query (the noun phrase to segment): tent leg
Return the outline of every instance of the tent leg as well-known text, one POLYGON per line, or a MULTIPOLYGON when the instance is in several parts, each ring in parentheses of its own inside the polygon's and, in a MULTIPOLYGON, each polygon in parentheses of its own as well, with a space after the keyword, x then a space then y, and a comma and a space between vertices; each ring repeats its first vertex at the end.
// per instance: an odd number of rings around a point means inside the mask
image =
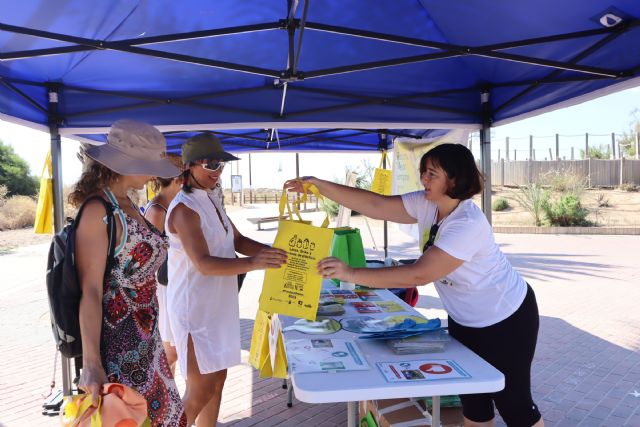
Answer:
POLYGON ((482 193, 482 208, 489 223, 492 224, 491 189, 492 191, 491 174, 491 121, 489 109, 489 92, 481 92, 481 100, 482 108, 484 113, 482 129, 480 131, 480 148, 481 170, 485 178, 484 189, 482 193))
MULTIPOLYGON (((49 119, 50 143, 52 162, 54 225, 55 234, 57 233, 64 227, 64 215, 63 192, 61 154, 61 140, 59 132, 58 111, 58 88, 51 85, 48 89, 49 101, 48 105, 49 109, 49 119)), ((70 395, 72 381, 70 360, 62 355, 61 359, 63 391, 63 395, 70 395)))

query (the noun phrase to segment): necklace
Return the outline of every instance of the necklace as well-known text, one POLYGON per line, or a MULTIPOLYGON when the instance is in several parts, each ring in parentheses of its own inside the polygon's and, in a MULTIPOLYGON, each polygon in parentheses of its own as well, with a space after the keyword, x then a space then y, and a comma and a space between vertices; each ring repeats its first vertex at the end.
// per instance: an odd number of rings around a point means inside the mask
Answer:
POLYGON ((437 218, 439 212, 437 206, 436 207, 434 218, 430 229, 428 237, 423 247, 423 253, 430 247, 434 245, 436 237, 440 227, 444 222, 457 208, 461 204, 459 202, 452 211, 441 219, 438 223, 437 218))
POLYGON ((200 184, 196 178, 192 175, 191 176, 191 177, 198 186, 199 188, 200 189, 206 193, 207 197, 214 207, 219 218, 220 222, 224 229, 226 234, 229 232, 228 227, 225 223, 219 210, 214 201, 210 198, 209 193, 208 191, 204 189, 205 187, 200 184))

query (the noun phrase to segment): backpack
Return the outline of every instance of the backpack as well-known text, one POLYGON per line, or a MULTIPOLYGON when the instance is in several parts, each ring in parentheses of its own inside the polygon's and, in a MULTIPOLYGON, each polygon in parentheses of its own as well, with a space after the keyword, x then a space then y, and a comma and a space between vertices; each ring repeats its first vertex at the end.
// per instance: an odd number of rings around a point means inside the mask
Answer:
POLYGON ((115 206, 97 195, 90 197, 84 201, 74 219, 68 218, 68 224, 58 233, 53 237, 48 254, 46 280, 53 336, 58 350, 67 358, 74 358, 82 355, 82 348, 79 318, 79 304, 82 293, 75 265, 75 239, 77 227, 84 208, 89 201, 96 199, 101 201, 107 211, 107 230, 109 238, 109 246, 106 264, 105 275, 109 272, 115 251, 116 231, 114 215, 115 206))

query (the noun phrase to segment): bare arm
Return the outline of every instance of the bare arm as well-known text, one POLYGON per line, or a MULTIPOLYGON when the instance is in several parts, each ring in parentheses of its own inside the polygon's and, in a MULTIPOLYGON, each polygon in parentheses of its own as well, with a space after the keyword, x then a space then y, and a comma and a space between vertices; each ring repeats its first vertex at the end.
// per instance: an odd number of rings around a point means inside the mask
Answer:
POLYGON ((399 223, 409 224, 416 223, 416 219, 410 216, 404 207, 401 196, 385 196, 365 190, 351 187, 312 177, 304 177, 287 181, 284 186, 288 191, 303 192, 302 184, 306 182, 315 185, 322 195, 346 207, 357 211, 370 218, 387 220, 399 223))
POLYGON ((103 285, 108 249, 107 227, 103 220, 106 213, 104 206, 98 201, 91 201, 85 207, 76 232, 76 249, 75 253, 78 277, 82 291, 79 309, 79 316, 83 353, 83 369, 79 385, 86 391, 93 394, 95 403, 102 385, 107 380, 101 360, 100 347, 100 342, 103 313, 102 309, 103 285))
POLYGON ((234 243, 236 251, 246 256, 254 256, 258 254, 261 250, 270 248, 270 246, 264 244, 256 241, 241 234, 237 229, 234 224, 230 221, 232 225, 234 234, 234 243))
POLYGON ((335 278, 375 288, 403 288, 414 287, 430 283, 447 275, 462 265, 464 261, 454 257, 435 246, 425 252, 414 264, 408 265, 384 268, 353 268, 345 264, 337 258, 333 257, 325 258, 318 263, 318 271, 326 278, 335 278))
POLYGON ((258 269, 273 268, 279 268, 286 260, 286 252, 279 249, 269 248, 263 249, 253 256, 245 258, 224 258, 211 256, 204 236, 202 232, 200 218, 198 214, 184 205, 179 203, 172 211, 168 221, 169 229, 178 235, 187 255, 201 274, 206 275, 217 275, 222 276, 235 275, 258 269))
POLYGON ((164 232, 165 221, 166 217, 166 213, 164 209, 157 205, 151 205, 145 213, 145 218, 161 232, 164 232))

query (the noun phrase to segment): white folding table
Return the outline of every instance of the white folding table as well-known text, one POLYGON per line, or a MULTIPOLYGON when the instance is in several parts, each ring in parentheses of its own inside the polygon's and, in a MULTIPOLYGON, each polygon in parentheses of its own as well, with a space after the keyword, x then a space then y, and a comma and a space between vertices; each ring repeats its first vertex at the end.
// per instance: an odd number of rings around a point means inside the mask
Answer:
MULTIPOLYGON (((364 371, 327 372, 313 373, 291 373, 291 380, 296 397, 301 401, 309 403, 325 403, 348 402, 348 427, 357 426, 357 402, 365 400, 432 396, 433 400, 432 425, 439 427, 440 409, 440 396, 447 395, 495 392, 504 389, 504 378, 503 374, 459 342, 452 338, 447 344, 444 352, 404 355, 395 355, 383 341, 358 339, 359 334, 342 329, 336 333, 324 335, 311 335, 295 331, 284 332, 284 340, 325 338, 332 339, 352 339, 364 355, 371 369, 364 371), (464 378, 394 383, 388 383, 377 367, 376 362, 398 362, 427 359, 431 360, 442 359, 455 361, 470 377, 464 378)), ((423 316, 388 290, 376 289, 377 294, 384 300, 396 302, 405 308, 405 312, 362 314, 376 318, 382 318, 392 315, 410 315, 423 316)), ((358 315, 356 309, 347 302, 345 306, 346 313, 335 320, 358 315)), ((291 325, 297 319, 282 316, 283 326, 291 325)), ((337 289, 331 282, 325 281, 323 289, 337 289)))

